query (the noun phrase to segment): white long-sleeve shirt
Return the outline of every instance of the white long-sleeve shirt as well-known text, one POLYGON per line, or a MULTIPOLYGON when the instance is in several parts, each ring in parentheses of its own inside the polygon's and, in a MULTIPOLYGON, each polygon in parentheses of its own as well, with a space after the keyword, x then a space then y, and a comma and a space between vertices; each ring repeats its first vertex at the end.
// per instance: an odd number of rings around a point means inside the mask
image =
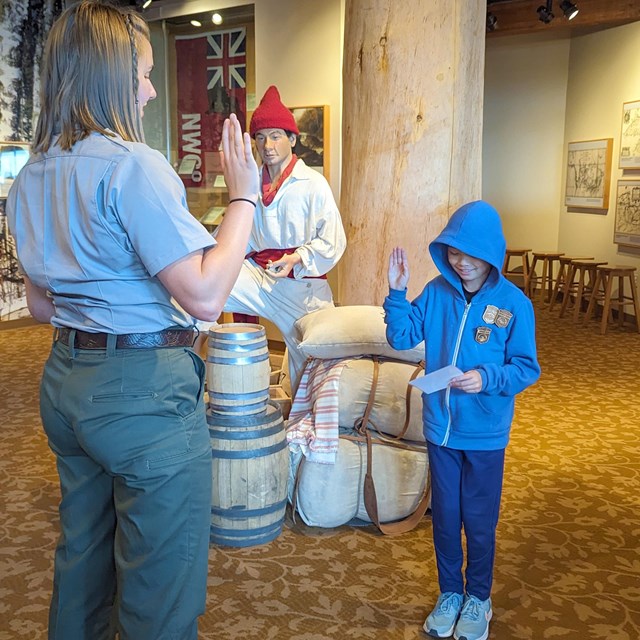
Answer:
POLYGON ((346 248, 346 238, 339 211, 328 183, 320 173, 308 167, 303 160, 298 159, 291 174, 279 188, 273 201, 267 206, 260 199, 255 212, 253 229, 249 241, 249 251, 260 251, 266 249, 283 249, 296 247, 302 262, 294 267, 293 273, 295 278, 324 275, 336 265, 346 248))

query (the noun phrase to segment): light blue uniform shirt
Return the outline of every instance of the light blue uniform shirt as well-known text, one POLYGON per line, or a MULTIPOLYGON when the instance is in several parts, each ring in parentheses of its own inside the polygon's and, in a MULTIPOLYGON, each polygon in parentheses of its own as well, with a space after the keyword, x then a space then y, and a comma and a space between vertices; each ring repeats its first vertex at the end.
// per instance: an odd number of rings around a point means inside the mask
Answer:
POLYGON ((85 330, 120 334, 157 331, 172 326, 193 326, 193 318, 180 308, 156 276, 159 271, 188 254, 214 245, 215 241, 201 224, 188 211, 183 184, 166 159, 158 152, 141 143, 133 143, 95 133, 66 152, 55 146, 45 153, 35 154, 20 172, 10 191, 7 202, 8 223, 16 242, 19 261, 24 272, 35 285, 51 292, 56 311, 51 324, 85 330))

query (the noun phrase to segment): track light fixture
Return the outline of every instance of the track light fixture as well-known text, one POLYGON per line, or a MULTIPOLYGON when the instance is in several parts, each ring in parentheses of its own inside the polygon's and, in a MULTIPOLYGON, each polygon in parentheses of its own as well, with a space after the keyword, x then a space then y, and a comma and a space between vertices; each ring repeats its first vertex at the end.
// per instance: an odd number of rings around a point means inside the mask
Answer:
POLYGON ((579 10, 577 6, 568 0, 563 0, 560 4, 560 8, 563 12, 565 16, 568 20, 572 19, 578 14, 579 10))
POLYGON ((554 16, 552 12, 552 0, 546 0, 546 6, 544 5, 539 6, 537 10, 539 20, 545 24, 549 24, 553 20, 554 16))

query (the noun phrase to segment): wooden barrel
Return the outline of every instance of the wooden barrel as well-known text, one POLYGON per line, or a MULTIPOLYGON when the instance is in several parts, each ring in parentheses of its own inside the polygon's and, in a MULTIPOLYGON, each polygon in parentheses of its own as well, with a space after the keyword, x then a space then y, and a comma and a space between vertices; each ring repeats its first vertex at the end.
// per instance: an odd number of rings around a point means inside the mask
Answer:
POLYGON ((224 414, 244 415, 264 412, 269 397, 270 367, 268 347, 265 329, 260 325, 244 323, 228 323, 213 327, 209 332, 207 359, 207 385, 210 409, 214 412, 224 414))
POLYGON ((219 414, 209 410, 207 414, 212 451, 212 469, 213 477, 210 542, 233 547, 244 547, 258 545, 271 541, 281 533, 285 514, 289 468, 289 455, 281 410, 276 404, 269 402, 265 411, 259 414, 237 416, 219 414))

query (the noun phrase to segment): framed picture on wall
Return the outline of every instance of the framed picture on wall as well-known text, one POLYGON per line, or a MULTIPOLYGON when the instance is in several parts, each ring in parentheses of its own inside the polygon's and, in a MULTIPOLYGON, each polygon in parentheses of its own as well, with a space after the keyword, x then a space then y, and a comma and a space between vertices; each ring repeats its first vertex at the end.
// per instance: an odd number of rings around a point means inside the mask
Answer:
POLYGON ((622 124, 619 165, 620 169, 636 169, 640 168, 640 101, 633 101, 623 103, 622 124))
POLYGON ((614 236, 614 242, 621 245, 640 247, 640 180, 619 180, 617 185, 614 236))
POLYGON ((612 155, 613 138, 595 140, 570 142, 568 147, 566 181, 565 190, 565 206, 574 207, 600 209, 608 210, 612 155))
POLYGON ((329 105, 319 106, 290 107, 300 131, 293 152, 310 167, 318 171, 328 178, 329 170, 329 105))

